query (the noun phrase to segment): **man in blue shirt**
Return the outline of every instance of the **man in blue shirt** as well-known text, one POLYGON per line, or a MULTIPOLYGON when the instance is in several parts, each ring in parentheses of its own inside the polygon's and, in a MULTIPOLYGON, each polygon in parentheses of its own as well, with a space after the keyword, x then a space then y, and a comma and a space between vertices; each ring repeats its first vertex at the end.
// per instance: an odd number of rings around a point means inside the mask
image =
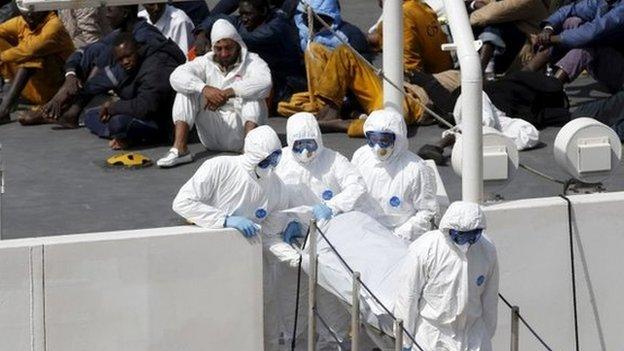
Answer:
POLYGON ((578 2, 562 7, 550 16, 542 25, 543 29, 540 34, 532 38, 535 45, 548 50, 542 50, 527 66, 527 70, 539 70, 549 61, 557 61, 555 77, 566 83, 575 80, 585 69, 599 82, 605 85, 612 93, 621 89, 624 82, 624 0, 587 0, 578 2))

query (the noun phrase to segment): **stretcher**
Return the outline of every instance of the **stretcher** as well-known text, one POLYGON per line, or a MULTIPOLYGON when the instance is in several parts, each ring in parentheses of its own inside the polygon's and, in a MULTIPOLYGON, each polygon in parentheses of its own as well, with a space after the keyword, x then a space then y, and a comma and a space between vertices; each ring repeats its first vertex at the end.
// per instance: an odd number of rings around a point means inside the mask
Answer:
MULTIPOLYGON (((319 224, 319 229, 324 235, 316 235, 317 241, 318 267, 317 271, 318 283, 322 288, 333 295, 348 312, 353 300, 353 288, 352 274, 340 257, 347 263, 352 270, 360 273, 362 283, 367 287, 360 289, 359 295, 361 320, 368 335, 377 346, 383 348, 392 347, 394 321, 392 314, 398 288, 402 283, 401 274, 403 265, 406 264, 406 259, 409 248, 409 243, 398 237, 367 215, 359 212, 351 212, 334 217, 330 222, 319 224)), ((309 272, 309 258, 308 251, 309 245, 304 245, 302 265, 305 272, 309 272)), ((349 329, 349 325, 333 326, 337 333, 345 335, 349 329)))

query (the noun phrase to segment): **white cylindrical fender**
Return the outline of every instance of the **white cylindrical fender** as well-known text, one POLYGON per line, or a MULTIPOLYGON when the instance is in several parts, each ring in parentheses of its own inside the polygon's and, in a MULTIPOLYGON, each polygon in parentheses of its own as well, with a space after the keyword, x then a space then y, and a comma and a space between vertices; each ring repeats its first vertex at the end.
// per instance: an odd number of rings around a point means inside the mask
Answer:
MULTIPOLYGON (((519 156, 517 148, 512 139, 507 137, 500 132, 493 128, 483 126, 483 152, 485 156, 483 161, 484 173, 484 179, 483 184, 485 193, 498 193, 511 182, 517 173, 519 165, 519 156), (500 168, 506 166, 506 169, 500 168)), ((462 134, 457 133, 456 136, 456 141, 452 149, 451 162, 454 171, 457 175, 462 176, 463 162, 463 139, 462 134)))
POLYGON ((594 119, 584 117, 575 119, 566 124, 557 134, 554 144, 554 156, 557 164, 573 178, 586 183, 597 183, 606 180, 616 172, 620 165, 621 159, 622 145, 616 132, 606 125, 594 119))

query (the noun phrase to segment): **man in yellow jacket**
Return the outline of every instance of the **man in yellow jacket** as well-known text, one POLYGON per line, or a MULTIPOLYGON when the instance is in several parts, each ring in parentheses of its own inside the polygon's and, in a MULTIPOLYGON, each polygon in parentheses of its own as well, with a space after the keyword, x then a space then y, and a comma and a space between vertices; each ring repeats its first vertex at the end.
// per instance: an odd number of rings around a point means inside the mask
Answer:
POLYGON ((20 9, 21 15, 0 24, 0 77, 12 81, 9 90, 4 96, 0 105, 0 123, 10 121, 10 112, 20 95, 31 103, 37 105, 45 103, 55 94, 62 84, 64 79, 63 68, 65 61, 74 50, 74 46, 70 37, 62 23, 54 12, 29 12, 25 9, 20 9))
MULTIPOLYGON (((347 93, 351 91, 366 114, 383 107, 383 86, 381 78, 347 46, 341 45, 333 50, 316 43, 311 43, 306 51, 305 55, 310 91, 296 94, 287 102, 283 102, 278 105, 278 113, 286 117, 301 111, 315 113, 324 132, 345 132, 352 137, 363 137, 363 119, 349 120, 339 120, 339 111, 347 93)), ((405 0, 403 4, 404 28, 404 68, 406 72, 419 71, 430 73, 438 73, 452 68, 452 60, 449 54, 441 50, 440 45, 448 41, 437 19, 436 13, 425 4, 417 0, 405 0)), ((404 117, 408 125, 418 123, 423 115, 422 101, 427 95, 423 92, 404 99, 404 117)), ((380 25, 369 37, 369 43, 374 47, 381 48, 382 34, 380 25)))

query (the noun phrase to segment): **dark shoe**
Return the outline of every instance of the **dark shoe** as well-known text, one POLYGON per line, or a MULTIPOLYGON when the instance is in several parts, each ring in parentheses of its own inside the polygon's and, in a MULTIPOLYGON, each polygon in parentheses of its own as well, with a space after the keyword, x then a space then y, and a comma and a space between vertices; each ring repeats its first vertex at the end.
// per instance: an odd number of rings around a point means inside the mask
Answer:
POLYGON ((417 153, 420 157, 426 160, 432 160, 438 165, 445 165, 445 158, 443 154, 444 152, 443 148, 433 145, 427 144, 420 148, 420 149, 417 153))

